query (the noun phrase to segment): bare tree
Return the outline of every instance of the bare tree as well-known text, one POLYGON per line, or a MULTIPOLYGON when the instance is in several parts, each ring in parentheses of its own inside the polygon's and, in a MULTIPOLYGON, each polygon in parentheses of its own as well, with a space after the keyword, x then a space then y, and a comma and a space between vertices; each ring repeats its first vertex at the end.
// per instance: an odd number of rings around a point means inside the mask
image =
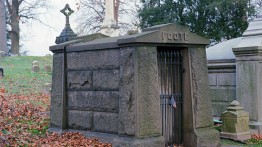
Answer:
POLYGON ((8 53, 7 44, 6 24, 6 16, 5 9, 6 11, 5 6, 5 0, 0 0, 0 51, 3 51, 5 55, 6 54, 8 53))
POLYGON ((38 9, 47 7, 46 6, 46 0, 31 0, 30 2, 26 0, 6 0, 6 2, 8 10, 8 15, 9 19, 8 24, 11 28, 10 32, 11 36, 11 53, 15 55, 19 55, 19 48, 20 32, 19 23, 21 22, 25 23, 29 20, 37 20, 41 21, 38 19, 38 15, 41 14, 38 10, 38 9))
MULTIPOLYGON (((100 27, 103 21, 105 14, 105 0, 79 0, 81 1, 77 4, 78 6, 78 10, 79 12, 76 21, 78 25, 77 26, 77 33, 81 35, 86 34, 99 32, 100 31, 100 27)), ((115 12, 116 10, 115 16, 114 16, 117 23, 120 28, 120 34, 125 34, 129 29, 133 29, 137 26, 137 21, 135 21, 137 17, 137 11, 138 9, 136 0, 115 0, 115 12)))
POLYGON ((261 7, 262 5, 262 0, 258 0, 254 3, 259 7, 261 7))

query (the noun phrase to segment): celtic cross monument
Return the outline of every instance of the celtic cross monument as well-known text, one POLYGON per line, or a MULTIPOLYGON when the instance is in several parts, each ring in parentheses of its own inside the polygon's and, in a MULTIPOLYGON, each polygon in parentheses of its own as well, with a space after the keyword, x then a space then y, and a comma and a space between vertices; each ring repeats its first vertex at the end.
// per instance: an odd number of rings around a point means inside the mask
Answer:
POLYGON ((56 37, 56 39, 55 43, 58 44, 71 40, 77 36, 73 31, 70 26, 69 20, 69 16, 73 13, 75 12, 70 8, 68 4, 66 4, 64 8, 59 12, 63 13, 66 17, 66 22, 65 27, 61 33, 60 36, 56 37))

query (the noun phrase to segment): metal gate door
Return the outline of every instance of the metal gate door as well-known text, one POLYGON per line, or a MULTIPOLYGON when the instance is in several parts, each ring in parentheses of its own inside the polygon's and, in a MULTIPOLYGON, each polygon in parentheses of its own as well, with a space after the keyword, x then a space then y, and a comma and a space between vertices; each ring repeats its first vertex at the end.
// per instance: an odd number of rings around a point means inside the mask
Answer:
POLYGON ((182 65, 182 50, 176 50, 169 48, 160 49, 158 51, 158 67, 160 90, 160 100, 162 116, 162 134, 165 138, 166 146, 179 146, 183 144, 182 123, 183 121, 182 118, 182 70, 183 72, 182 65))

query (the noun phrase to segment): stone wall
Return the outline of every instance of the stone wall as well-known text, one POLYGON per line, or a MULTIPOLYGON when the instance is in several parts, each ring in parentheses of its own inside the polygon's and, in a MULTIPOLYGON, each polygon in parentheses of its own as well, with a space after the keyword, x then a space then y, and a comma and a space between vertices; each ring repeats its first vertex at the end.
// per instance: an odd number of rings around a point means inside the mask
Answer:
POLYGON ((98 132, 114 133, 117 134, 118 132, 119 103, 119 98, 120 62, 119 58, 120 50, 118 49, 112 49, 108 50, 102 50, 79 52, 67 53, 67 79, 68 101, 68 124, 69 128, 78 129, 88 130, 98 132), (106 121, 107 125, 104 124, 106 121))
POLYGON ((210 60, 212 61, 208 61, 208 72, 209 84, 211 95, 212 107, 214 117, 215 116, 220 116, 226 109, 233 100, 236 100, 236 71, 235 60, 210 60))

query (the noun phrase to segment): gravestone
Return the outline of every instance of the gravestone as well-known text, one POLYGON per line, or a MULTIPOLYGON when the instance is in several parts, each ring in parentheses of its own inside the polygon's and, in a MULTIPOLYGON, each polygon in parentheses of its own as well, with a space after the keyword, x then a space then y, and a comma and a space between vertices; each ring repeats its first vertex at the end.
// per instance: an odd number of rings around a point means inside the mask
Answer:
POLYGON ((32 64, 32 72, 35 73, 39 72, 39 70, 40 70, 38 61, 33 61, 32 64))
POLYGON ((50 73, 51 71, 51 66, 50 65, 46 65, 44 66, 44 70, 46 73, 50 73))
POLYGON ((74 11, 70 8, 69 4, 66 4, 64 8, 61 10, 59 11, 64 14, 66 18, 66 23, 64 28, 58 37, 56 37, 55 43, 58 44, 68 41, 72 40, 73 39, 77 36, 73 31, 70 26, 69 17, 70 15, 74 13, 74 11))
POLYGON ((4 51, 0 51, 0 60, 4 61, 2 60, 4 60, 5 52, 4 51))
POLYGON ((39 66, 38 60, 37 62, 36 60, 32 62, 32 66, 37 65, 35 66, 39 66))
POLYGON ((33 73, 35 73, 39 72, 40 69, 38 65, 33 65, 32 70, 33 73))
POLYGON ((165 24, 146 29, 141 33, 120 37, 110 37, 91 40, 79 43, 70 42, 49 47, 53 54, 53 64, 50 121, 50 131, 71 129, 80 130, 85 130, 84 133, 88 136, 103 138, 110 142, 116 147, 134 146, 141 147, 156 147, 165 146, 166 138, 163 137, 162 130, 160 98, 159 87, 160 83, 158 75, 159 70, 158 59, 159 50, 173 50, 180 51, 182 55, 182 83, 183 111, 181 112, 183 124, 182 129, 183 146, 188 147, 219 146, 219 134, 213 127, 210 96, 207 77, 208 77, 206 60, 205 47, 210 41, 190 32, 187 28, 176 24, 165 24))
POLYGON ((251 138, 251 134, 250 134, 248 122, 249 122, 249 116, 248 112, 245 112, 239 102, 235 101, 233 101, 230 105, 225 112, 222 113, 221 118, 223 124, 222 127, 221 133, 221 137, 225 138, 229 138, 235 140, 246 140, 251 138))
POLYGON ((0 68, 0 77, 3 77, 4 75, 4 69, 2 68, 0 68))
POLYGON ((51 85, 53 84, 49 83, 44 83, 44 92, 48 93, 49 95, 51 91, 51 85))

